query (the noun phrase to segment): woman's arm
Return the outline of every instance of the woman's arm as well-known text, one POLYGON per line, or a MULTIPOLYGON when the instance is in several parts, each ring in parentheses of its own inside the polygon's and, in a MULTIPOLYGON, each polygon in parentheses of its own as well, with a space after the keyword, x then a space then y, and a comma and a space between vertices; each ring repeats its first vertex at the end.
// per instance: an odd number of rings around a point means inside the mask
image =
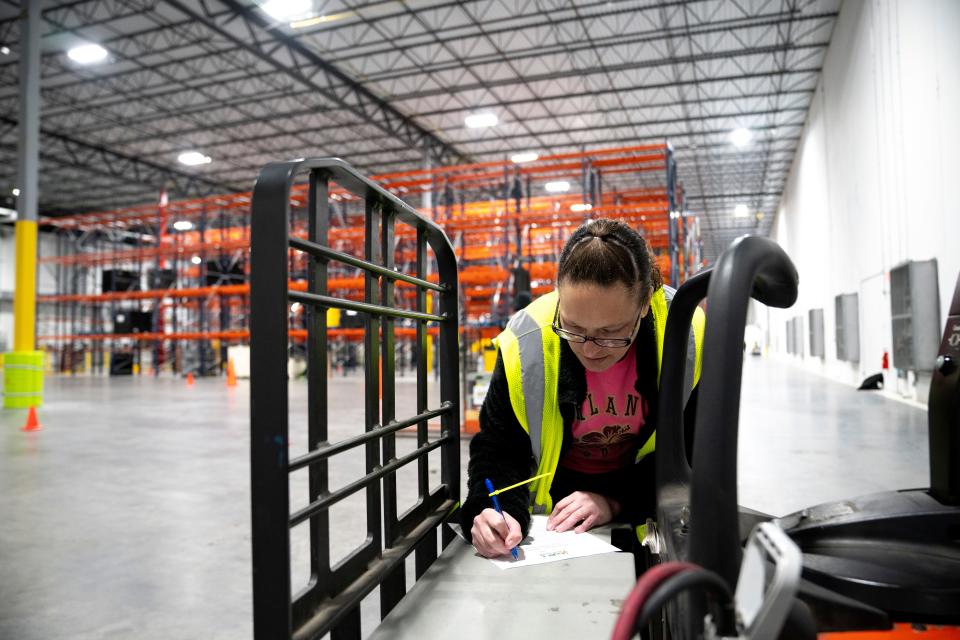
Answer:
MULTIPOLYGON (((656 518, 656 494, 655 453, 632 465, 627 474, 626 481, 617 483, 615 488, 607 494, 617 500, 621 506, 621 513, 616 516, 618 520, 642 525, 646 518, 656 518)), ((695 386, 685 406, 683 419, 685 447, 687 453, 688 461, 692 461, 693 440, 699 388, 695 386)))
MULTIPOLYGON (((469 539, 474 518, 485 509, 493 506, 484 484, 484 479, 489 478, 496 488, 504 487, 529 478, 533 470, 533 455, 529 437, 516 418, 509 397, 509 389, 502 359, 498 352, 495 368, 479 417, 480 431, 473 438, 470 444, 470 458, 468 468, 468 494, 461 507, 460 520, 464 535, 469 539)), ((508 513, 519 522, 524 536, 529 528, 529 487, 525 486, 498 495, 503 512, 508 513)))

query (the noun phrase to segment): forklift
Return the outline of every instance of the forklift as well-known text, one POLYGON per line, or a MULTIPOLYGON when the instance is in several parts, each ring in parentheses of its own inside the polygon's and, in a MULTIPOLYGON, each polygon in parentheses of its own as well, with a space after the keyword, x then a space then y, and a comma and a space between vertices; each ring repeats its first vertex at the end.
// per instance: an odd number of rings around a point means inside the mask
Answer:
POLYGON ((957 284, 933 372, 929 396, 930 487, 884 492, 814 506, 777 518, 737 505, 738 422, 747 306, 751 297, 768 306, 787 308, 797 300, 798 275, 795 266, 779 245, 767 238, 746 235, 733 242, 712 268, 693 276, 678 289, 666 325, 658 420, 657 465, 657 521, 648 523, 644 544, 649 566, 625 600, 613 637, 677 638, 812 639, 843 631, 841 638, 960 638, 960 551, 960 278, 957 284), (686 456, 682 424, 685 353, 693 311, 705 297, 709 305, 692 460, 686 456))

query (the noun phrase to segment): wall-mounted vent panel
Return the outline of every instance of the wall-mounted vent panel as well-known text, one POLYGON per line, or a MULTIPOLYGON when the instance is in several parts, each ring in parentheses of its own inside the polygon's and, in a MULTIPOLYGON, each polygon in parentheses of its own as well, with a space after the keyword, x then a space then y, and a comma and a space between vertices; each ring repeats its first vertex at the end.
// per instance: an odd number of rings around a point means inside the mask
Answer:
POLYGON ((803 316, 797 316, 788 321, 787 326, 787 347, 788 353, 802 357, 804 354, 803 316))
POLYGON ((860 358, 859 331, 859 297, 857 293, 836 295, 835 302, 837 360, 849 362, 859 362, 860 358))
POLYGON ((919 371, 932 371, 940 342, 940 318, 937 264, 934 259, 926 261, 911 261, 898 266, 890 271, 890 289, 893 349, 893 366, 899 369, 919 371))
POLYGON ((812 357, 825 358, 825 352, 824 315, 824 311, 821 307, 814 309, 810 309, 808 313, 809 321, 809 329, 810 353, 812 357))

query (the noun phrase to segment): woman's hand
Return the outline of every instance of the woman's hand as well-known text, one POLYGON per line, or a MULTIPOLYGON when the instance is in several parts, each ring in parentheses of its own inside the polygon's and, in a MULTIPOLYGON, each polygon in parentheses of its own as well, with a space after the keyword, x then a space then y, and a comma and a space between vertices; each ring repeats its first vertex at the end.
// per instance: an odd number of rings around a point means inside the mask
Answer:
POLYGON ((573 528, 576 533, 584 533, 593 527, 605 524, 620 512, 620 505, 615 500, 596 493, 578 491, 572 493, 558 502, 555 506, 547 521, 547 529, 559 532, 563 532, 573 528))
POLYGON ((473 545, 482 556, 492 558, 510 554, 512 548, 521 543, 522 533, 520 525, 516 519, 506 512, 502 515, 492 508, 487 508, 474 518, 471 530, 473 545))

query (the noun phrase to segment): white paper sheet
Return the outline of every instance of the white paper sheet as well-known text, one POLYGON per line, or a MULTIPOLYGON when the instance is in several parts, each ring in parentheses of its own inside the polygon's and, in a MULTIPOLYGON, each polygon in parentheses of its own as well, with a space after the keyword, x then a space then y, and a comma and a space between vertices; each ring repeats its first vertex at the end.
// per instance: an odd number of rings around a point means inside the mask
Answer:
POLYGON ((546 530, 547 516, 534 515, 528 535, 519 546, 519 559, 515 560, 509 555, 502 558, 490 559, 499 569, 508 569, 607 553, 620 550, 588 532, 579 534, 571 530, 561 533, 546 530))

